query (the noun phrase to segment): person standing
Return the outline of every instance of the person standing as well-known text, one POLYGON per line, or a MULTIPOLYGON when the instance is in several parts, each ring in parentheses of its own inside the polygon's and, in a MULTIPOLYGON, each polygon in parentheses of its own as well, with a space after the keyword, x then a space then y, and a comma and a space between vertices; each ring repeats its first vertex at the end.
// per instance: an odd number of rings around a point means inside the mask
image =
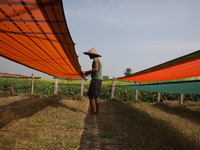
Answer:
POLYGON ((99 96, 101 95, 102 77, 102 61, 98 58, 102 56, 100 55, 99 55, 95 48, 93 48, 88 51, 89 52, 84 52, 84 54, 89 56, 91 60, 92 58, 93 60, 92 65, 92 69, 87 71, 83 71, 82 73, 83 75, 87 75, 91 74, 91 80, 88 92, 88 95, 90 103, 90 112, 88 113, 92 114, 99 115, 99 103, 100 105, 99 96), (96 112, 94 108, 96 104, 96 112))

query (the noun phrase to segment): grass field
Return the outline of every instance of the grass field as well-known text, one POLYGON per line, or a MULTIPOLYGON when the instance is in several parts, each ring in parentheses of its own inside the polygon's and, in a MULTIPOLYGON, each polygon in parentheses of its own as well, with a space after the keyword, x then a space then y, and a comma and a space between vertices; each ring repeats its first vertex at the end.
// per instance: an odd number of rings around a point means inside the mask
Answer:
POLYGON ((56 150, 93 150, 97 149, 108 150, 188 150, 200 150, 200 107, 199 103, 192 103, 188 105, 184 104, 184 105, 169 104, 155 103, 127 102, 117 99, 101 100, 100 106, 101 110, 101 116, 87 115, 88 107, 88 100, 84 96, 80 101, 78 96, 69 98, 62 96, 29 95, 27 94, 18 94, 18 96, 10 96, 10 94, 6 92, 0 92, 0 150, 56 150))
MULTIPOLYGON (((31 93, 31 87, 32 83, 31 79, 5 78, 0 78, 0 91, 9 91, 11 86, 17 94, 22 94, 26 93, 27 94, 31 93)), ((71 97, 75 95, 78 96, 80 95, 80 92, 82 80, 59 80, 59 84, 58 86, 60 90, 59 91, 58 95, 63 95, 67 97, 71 97), (69 94, 74 92, 74 95, 69 94)), ((115 83, 115 88, 114 97, 118 98, 119 99, 124 99, 126 98, 131 101, 135 99, 135 91, 134 89, 121 87, 121 86, 126 85, 133 85, 136 83, 134 82, 129 82, 116 80, 115 83), (125 96, 123 91, 127 91, 127 95, 125 96)), ((34 81, 34 94, 41 94, 50 95, 54 93, 54 86, 55 80, 51 79, 37 79, 35 80, 34 81)), ((111 96, 111 92, 112 82, 114 82, 110 80, 108 81, 103 81, 102 84, 101 94, 100 99, 109 99, 111 96)), ((157 93, 153 92, 141 91, 139 92, 140 98, 140 100, 144 102, 153 102, 157 101, 157 93)), ((191 101, 199 101, 200 103, 200 94, 185 94, 184 96, 191 101)), ((162 97, 166 100, 170 100, 172 95, 172 94, 169 93, 161 93, 162 97)), ((84 81, 84 86, 86 90, 89 88, 90 81, 84 81)), ((173 94, 175 99, 179 99, 180 95, 181 94, 173 94)), ((87 92, 84 92, 83 95, 87 97, 87 92)))

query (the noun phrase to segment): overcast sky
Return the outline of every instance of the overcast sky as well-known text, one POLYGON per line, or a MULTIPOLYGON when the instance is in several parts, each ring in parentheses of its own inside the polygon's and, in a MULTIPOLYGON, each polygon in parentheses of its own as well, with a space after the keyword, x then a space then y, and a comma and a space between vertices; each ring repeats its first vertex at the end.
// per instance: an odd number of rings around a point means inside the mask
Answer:
MULTIPOLYGON (((103 69, 103 75, 107 75, 111 78, 124 76, 124 72, 127 68, 131 68, 133 73, 143 70, 187 54, 191 53, 200 49, 200 21, 199 17, 200 13, 200 0, 119 0, 63 0, 65 15, 70 33, 73 40, 76 44, 75 47, 77 55, 79 55, 79 61, 83 71, 91 69, 91 59, 82 53, 94 47, 102 55, 103 69)), ((15 63, 11 63, 5 59, 0 57, 0 72, 15 73, 30 75, 34 73, 39 76, 44 75, 29 69, 15 63)))

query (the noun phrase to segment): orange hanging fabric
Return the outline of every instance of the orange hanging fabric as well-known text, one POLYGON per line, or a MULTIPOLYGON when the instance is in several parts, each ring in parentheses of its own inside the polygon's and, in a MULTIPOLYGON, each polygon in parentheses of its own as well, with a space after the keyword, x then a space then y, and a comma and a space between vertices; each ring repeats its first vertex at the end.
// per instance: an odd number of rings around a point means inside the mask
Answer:
POLYGON ((81 69, 80 65, 78 61, 78 57, 75 51, 74 44, 70 35, 66 22, 63 9, 61 0, 28 0, 24 1, 20 0, 14 0, 10 1, 4 0, 0 0, 0 56, 4 57, 13 61, 19 63, 28 67, 45 73, 54 76, 54 77, 79 79, 84 78, 81 74, 81 69))
POLYGON ((149 81, 159 81, 170 80, 186 78, 195 77, 200 76, 200 50, 199 50, 195 52, 181 57, 170 61, 151 68, 141 71, 137 73, 132 74, 128 76, 120 78, 117 79, 121 80, 138 81, 144 81, 142 82, 149 81))

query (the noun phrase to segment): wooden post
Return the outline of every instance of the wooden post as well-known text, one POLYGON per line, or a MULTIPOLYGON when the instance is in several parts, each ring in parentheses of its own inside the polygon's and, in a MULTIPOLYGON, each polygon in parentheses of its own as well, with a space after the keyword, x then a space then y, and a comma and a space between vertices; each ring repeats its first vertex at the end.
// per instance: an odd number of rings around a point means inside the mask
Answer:
POLYGON ((181 104, 179 105, 183 104, 183 102, 184 94, 180 94, 179 104, 181 104))
POLYGON ((82 79, 81 87, 80 96, 83 96, 84 90, 83 92, 84 88, 84 85, 85 79, 82 79))
POLYGON ((161 93, 157 93, 157 102, 160 102, 161 97, 161 93))
POLYGON ((111 94, 111 99, 115 98, 114 97, 115 89, 115 78, 113 77, 112 81, 111 94))
POLYGON ((57 94, 58 90, 58 78, 55 78, 54 90, 54 94, 57 94))
MULTIPOLYGON (((138 90, 135 90, 135 100, 138 100, 139 92, 138 90)), ((138 85, 138 82, 136 82, 136 85, 138 85)))
POLYGON ((31 94, 35 93, 34 92, 34 74, 32 72, 32 83, 31 90, 31 94))
MULTIPOLYGON (((157 102, 160 102, 161 97, 161 93, 157 93, 157 102)), ((162 83, 160 81, 157 83, 162 83)))

